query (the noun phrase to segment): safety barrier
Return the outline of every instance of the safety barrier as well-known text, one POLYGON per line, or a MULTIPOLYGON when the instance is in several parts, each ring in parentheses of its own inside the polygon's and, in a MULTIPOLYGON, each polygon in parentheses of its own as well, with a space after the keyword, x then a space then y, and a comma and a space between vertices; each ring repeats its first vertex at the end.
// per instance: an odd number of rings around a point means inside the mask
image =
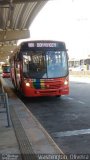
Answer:
POLYGON ((10 117, 9 106, 7 93, 4 92, 4 89, 0 81, 0 113, 6 113, 7 119, 7 121, 8 125, 6 126, 10 127, 10 117), (3 110, 2 111, 2 109, 3 109, 3 110))

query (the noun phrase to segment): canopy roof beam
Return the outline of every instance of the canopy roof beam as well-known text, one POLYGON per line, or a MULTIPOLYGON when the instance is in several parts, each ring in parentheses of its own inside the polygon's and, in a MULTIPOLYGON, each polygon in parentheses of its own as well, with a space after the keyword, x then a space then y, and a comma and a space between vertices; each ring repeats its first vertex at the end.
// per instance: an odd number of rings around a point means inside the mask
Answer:
POLYGON ((16 40, 29 38, 30 36, 30 31, 28 29, 24 30, 26 29, 20 30, 21 29, 13 30, 9 30, 11 29, 7 30, 0 30, 0 42, 11 41, 16 40))

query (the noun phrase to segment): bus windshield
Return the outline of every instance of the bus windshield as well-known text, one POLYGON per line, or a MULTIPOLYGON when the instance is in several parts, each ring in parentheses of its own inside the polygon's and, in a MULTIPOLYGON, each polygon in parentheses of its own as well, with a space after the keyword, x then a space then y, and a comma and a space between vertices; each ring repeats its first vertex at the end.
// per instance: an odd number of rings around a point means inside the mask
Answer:
POLYGON ((10 66, 2 66, 2 69, 4 73, 10 73, 10 66))
POLYGON ((23 53, 23 73, 24 77, 37 78, 41 79, 42 78, 55 78, 67 76, 68 72, 68 60, 66 51, 61 51, 57 50, 59 51, 28 51, 23 53))

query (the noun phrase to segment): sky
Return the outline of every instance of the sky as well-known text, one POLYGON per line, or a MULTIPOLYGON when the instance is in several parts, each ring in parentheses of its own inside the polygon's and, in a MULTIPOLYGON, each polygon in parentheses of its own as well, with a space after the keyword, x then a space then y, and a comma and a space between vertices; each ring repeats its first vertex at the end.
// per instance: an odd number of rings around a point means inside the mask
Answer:
POLYGON ((88 55, 90 55, 90 0, 49 0, 46 4, 41 10, 36 17, 30 27, 30 38, 31 40, 36 39, 44 39, 57 40, 64 41, 68 50, 69 57, 78 59, 79 58, 87 58, 88 55))

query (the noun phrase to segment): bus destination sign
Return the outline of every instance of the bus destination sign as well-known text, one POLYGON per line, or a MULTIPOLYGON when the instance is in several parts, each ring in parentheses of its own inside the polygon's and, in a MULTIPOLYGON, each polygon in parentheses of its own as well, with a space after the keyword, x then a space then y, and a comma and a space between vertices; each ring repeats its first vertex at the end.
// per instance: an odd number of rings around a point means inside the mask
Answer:
POLYGON ((45 42, 42 42, 38 43, 40 42, 35 43, 31 42, 31 44, 29 41, 28 46, 29 47, 57 47, 57 43, 53 42, 49 43, 45 42))

